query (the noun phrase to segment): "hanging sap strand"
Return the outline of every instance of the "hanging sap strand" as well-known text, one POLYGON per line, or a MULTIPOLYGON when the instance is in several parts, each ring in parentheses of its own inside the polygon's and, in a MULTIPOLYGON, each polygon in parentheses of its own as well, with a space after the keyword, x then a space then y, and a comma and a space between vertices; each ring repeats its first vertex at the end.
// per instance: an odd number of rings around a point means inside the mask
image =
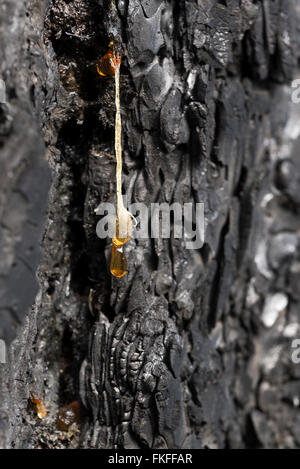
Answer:
POLYGON ((120 278, 124 276, 127 272, 127 262, 126 257, 123 251, 123 247, 130 239, 132 231, 132 216, 123 205, 122 190, 122 130, 120 104, 120 69, 121 59, 119 55, 115 54, 113 44, 111 41, 108 51, 101 59, 97 67, 98 74, 103 77, 115 77, 115 105, 116 109, 115 126, 115 145, 116 163, 117 205, 115 227, 115 232, 112 241, 112 245, 110 271, 113 276, 120 278))

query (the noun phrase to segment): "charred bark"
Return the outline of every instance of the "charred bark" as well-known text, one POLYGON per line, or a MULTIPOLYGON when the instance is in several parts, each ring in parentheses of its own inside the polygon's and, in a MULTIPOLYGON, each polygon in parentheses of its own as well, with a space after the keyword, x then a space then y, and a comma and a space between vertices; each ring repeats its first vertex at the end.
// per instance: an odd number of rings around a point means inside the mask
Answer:
MULTIPOLYGON (((291 339, 298 336, 299 302, 299 160, 297 156, 297 106, 291 107, 290 83, 296 70, 299 46, 296 1, 208 0, 129 0, 112 2, 96 0, 3 1, 1 33, 5 46, 1 69, 12 89, 0 123, 6 171, 12 156, 22 163, 30 155, 39 167, 46 158, 52 171, 47 223, 42 246, 43 260, 38 272, 40 289, 35 302, 10 349, 8 365, 1 367, 1 442, 4 447, 24 448, 116 448, 192 448, 299 447, 299 415, 300 367, 291 362, 291 339), (100 79, 96 71, 97 60, 105 53, 111 37, 122 47, 121 92, 123 127, 124 190, 130 202, 205 203, 206 232, 202 249, 186 250, 183 240, 131 240, 126 249, 129 263, 127 277, 112 280, 108 270, 110 242, 97 239, 95 209, 101 201, 115 201, 114 114, 114 81, 100 79), (57 416, 61 407, 80 400, 81 414, 69 433, 59 428, 57 416), (44 401, 48 414, 41 420, 30 407, 30 396, 44 401), (8 17, 16 21, 13 29, 7 25, 8 17)), ((48 174, 31 174, 45 188, 48 174)), ((28 305, 15 288, 14 295, 23 305, 23 315, 28 305)), ((15 190, 15 183, 7 181, 8 193, 15 190)))

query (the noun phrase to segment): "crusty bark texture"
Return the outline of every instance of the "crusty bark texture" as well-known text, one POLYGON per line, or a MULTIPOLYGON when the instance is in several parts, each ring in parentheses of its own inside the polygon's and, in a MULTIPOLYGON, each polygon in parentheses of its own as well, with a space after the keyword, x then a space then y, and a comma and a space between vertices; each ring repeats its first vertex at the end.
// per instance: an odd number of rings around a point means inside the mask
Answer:
POLYGON ((291 105, 290 84, 296 71, 299 40, 299 8, 297 0, 115 0, 2 0, 0 34, 2 49, 1 72, 9 88, 7 105, 1 105, 0 133, 1 157, 1 212, 19 209, 9 224, 1 223, 1 237, 11 250, 5 254, 6 269, 1 278, 12 278, 10 260, 24 254, 22 230, 16 237, 16 219, 21 225, 35 217, 22 206, 35 194, 36 225, 43 226, 42 215, 49 183, 48 166, 53 174, 39 272, 40 287, 32 309, 27 311, 34 288, 21 297, 24 277, 3 284, 11 286, 0 302, 6 310, 5 334, 15 317, 5 295, 21 304, 18 315, 24 322, 9 350, 8 364, 1 366, 1 411, 0 442, 5 448, 209 448, 296 447, 300 445, 300 417, 299 413, 300 367, 291 361, 291 341, 298 336, 300 267, 299 250, 299 107, 291 105), (98 77, 95 64, 106 51, 111 38, 122 49, 121 100, 123 127, 124 190, 130 203, 205 203, 205 246, 196 250, 187 250, 183 239, 133 240, 126 246, 128 276, 114 280, 109 273, 110 241, 97 238, 95 208, 102 202, 115 202, 114 109, 114 81, 98 77), (58 409, 73 401, 80 401, 81 414, 68 432, 57 428, 58 409), (29 398, 44 400, 48 415, 40 420, 29 398), (22 166, 30 169, 25 189, 17 187, 23 183, 22 166), (6 176, 11 166, 15 179, 6 176))

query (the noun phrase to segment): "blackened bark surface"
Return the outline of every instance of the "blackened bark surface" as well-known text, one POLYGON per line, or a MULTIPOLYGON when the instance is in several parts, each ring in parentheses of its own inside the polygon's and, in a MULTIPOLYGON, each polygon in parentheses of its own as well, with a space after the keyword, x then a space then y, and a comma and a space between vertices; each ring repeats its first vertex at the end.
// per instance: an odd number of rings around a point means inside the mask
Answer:
MULTIPOLYGON (((2 445, 8 447, 185 448, 299 447, 299 367, 291 362, 291 340, 298 335, 299 309, 299 176, 297 108, 291 110, 289 86, 297 64, 297 1, 205 0, 191 1, 131 0, 118 2, 78 0, 3 2, 3 18, 15 17, 17 36, 12 40, 16 51, 24 51, 13 61, 5 56, 3 67, 12 75, 16 89, 16 106, 33 116, 33 106, 43 130, 36 128, 29 142, 22 139, 24 151, 30 152, 32 142, 40 144, 39 158, 43 158, 43 135, 53 179, 43 251, 44 259, 39 271, 40 290, 33 308, 10 351, 9 364, 1 369, 2 403, 2 445), (132 240, 126 248, 130 272, 121 280, 112 279, 108 271, 110 243, 97 239, 95 209, 101 201, 114 201, 114 82, 98 78, 95 63, 105 52, 111 36, 123 47, 124 59, 121 72, 125 178, 123 183, 129 202, 205 203, 206 222, 205 246, 198 250, 185 250, 184 240, 132 240), (81 420, 70 433, 57 429, 56 421, 59 407, 81 399, 81 420), (41 421, 28 406, 30 395, 44 400, 49 414, 41 421)), ((11 131, 15 139, 33 128, 24 117, 24 127, 17 125, 11 131)), ((1 33, 9 38, 9 30, 3 21, 1 33)), ((7 147, 7 158, 14 152, 7 147)))
POLYGON ((38 78, 34 79, 34 73, 39 70, 44 60, 40 52, 31 48, 29 54, 29 46, 31 39, 31 31, 27 30, 28 44, 25 39, 23 31, 24 25, 25 9, 21 2, 2 2, 0 9, 0 30, 1 52, 0 78, 5 87, 1 86, 0 113, 0 144, 1 160, 0 183, 1 190, 0 199, 1 224, 0 229, 1 262, 0 271, 0 337, 5 338, 8 344, 15 337, 16 327, 21 324, 26 311, 33 303, 38 287, 35 271, 41 259, 39 243, 44 228, 42 218, 46 209, 50 180, 50 170, 45 158, 45 148, 32 100, 35 87, 33 82, 38 83, 38 78))

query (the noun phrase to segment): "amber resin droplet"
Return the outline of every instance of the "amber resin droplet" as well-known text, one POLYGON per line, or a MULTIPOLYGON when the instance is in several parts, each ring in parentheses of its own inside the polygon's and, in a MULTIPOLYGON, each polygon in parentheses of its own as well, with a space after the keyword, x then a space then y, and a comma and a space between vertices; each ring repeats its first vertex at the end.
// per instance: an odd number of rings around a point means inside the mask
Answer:
POLYGON ((57 418, 56 424, 58 429, 64 431, 68 431, 73 424, 78 424, 80 415, 79 405, 77 401, 76 401, 71 402, 71 403, 60 408, 57 418))
POLYGON ((30 405, 35 407, 37 415, 40 419, 42 419, 46 417, 47 413, 46 407, 44 401, 33 396, 32 395, 29 399, 29 403, 30 405))
POLYGON ((130 225, 131 221, 129 218, 129 221, 125 230, 125 234, 127 230, 127 236, 125 237, 121 237, 122 233, 120 233, 119 224, 119 220, 117 217, 116 222, 116 231, 114 236, 112 240, 113 245, 118 248, 122 247, 123 245, 127 243, 130 239, 131 238, 129 233, 131 232, 130 225))
POLYGON ((110 271, 113 276, 119 278, 123 277, 127 272, 127 260, 125 255, 122 250, 118 248, 113 245, 111 254, 110 271))
POLYGON ((113 50, 113 46, 111 43, 108 51, 100 60, 97 66, 97 70, 100 76, 105 77, 113 77, 115 74, 116 68, 120 66, 121 62, 121 58, 116 55, 113 50))

